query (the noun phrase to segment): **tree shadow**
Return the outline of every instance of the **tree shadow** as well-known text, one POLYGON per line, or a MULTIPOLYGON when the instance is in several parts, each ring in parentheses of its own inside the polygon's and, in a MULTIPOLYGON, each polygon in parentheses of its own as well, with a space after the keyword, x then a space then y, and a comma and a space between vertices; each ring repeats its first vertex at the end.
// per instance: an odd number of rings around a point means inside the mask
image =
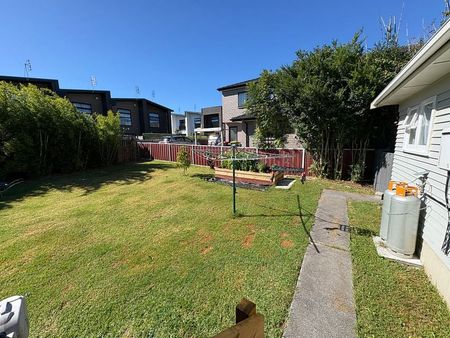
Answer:
POLYGON ((200 179, 208 181, 209 180, 213 179, 216 176, 213 174, 205 174, 197 173, 189 176, 191 176, 191 177, 200 179))
POLYGON ((39 196, 43 195, 52 190, 67 191, 69 192, 75 189, 82 189, 82 195, 87 195, 108 184, 125 185, 140 183, 151 179, 151 173, 157 170, 166 170, 174 167, 170 164, 149 162, 140 162, 136 163, 132 163, 116 165, 105 168, 95 169, 64 175, 56 175, 25 182, 4 193, 0 201, 0 210, 10 208, 12 202, 21 201, 28 197, 39 196))

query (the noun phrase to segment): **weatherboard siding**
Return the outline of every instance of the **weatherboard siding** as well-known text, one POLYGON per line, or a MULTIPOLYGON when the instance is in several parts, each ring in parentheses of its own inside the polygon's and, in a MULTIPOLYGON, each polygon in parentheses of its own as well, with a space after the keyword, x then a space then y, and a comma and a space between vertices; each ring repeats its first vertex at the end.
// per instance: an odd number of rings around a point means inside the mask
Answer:
MULTIPOLYGON (((399 113, 399 119, 392 175, 393 180, 412 182, 416 179, 415 173, 422 171, 429 171, 426 192, 438 201, 445 204, 445 186, 447 175, 445 170, 438 167, 441 137, 443 129, 450 128, 450 75, 438 81, 429 88, 400 104, 399 113), (405 151, 403 145, 405 130, 403 123, 406 117, 408 108, 418 104, 422 101, 436 95, 436 107, 432 123, 432 135, 428 155, 424 156, 405 151)), ((447 274, 450 270, 450 258, 442 253, 441 248, 447 226, 448 216, 446 208, 431 198, 426 199, 426 210, 422 212, 420 220, 423 231, 424 249, 433 250, 433 255, 428 252, 420 257, 424 262, 425 268, 430 276, 435 275, 435 268, 429 268, 433 265, 440 264, 446 267, 447 274), (428 260, 438 258, 440 262, 428 262, 428 260)), ((448 286, 441 287, 441 285, 436 284, 443 295, 449 302, 448 286)))

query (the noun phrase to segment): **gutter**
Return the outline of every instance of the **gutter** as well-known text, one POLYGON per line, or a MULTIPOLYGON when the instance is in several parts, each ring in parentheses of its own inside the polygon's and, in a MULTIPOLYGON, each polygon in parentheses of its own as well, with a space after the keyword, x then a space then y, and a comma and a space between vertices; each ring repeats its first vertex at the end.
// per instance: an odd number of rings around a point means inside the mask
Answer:
POLYGON ((444 45, 450 40, 450 20, 448 20, 433 36, 417 53, 396 76, 371 103, 371 109, 374 109, 383 106, 383 101, 390 95, 407 79, 424 63, 444 45))

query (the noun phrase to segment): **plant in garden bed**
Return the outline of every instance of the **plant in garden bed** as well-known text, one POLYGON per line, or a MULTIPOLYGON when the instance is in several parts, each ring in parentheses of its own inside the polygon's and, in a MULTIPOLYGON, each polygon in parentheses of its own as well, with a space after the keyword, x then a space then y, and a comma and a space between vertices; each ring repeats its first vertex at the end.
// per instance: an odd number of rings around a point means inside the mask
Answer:
MULTIPOLYGON (((244 153, 236 153, 235 158, 239 159, 235 161, 235 169, 238 170, 244 171, 259 172, 266 173, 270 171, 269 167, 264 163, 257 160, 253 158, 254 154, 244 153)), ((231 152, 228 152, 223 154, 224 157, 229 159, 222 161, 222 168, 229 169, 233 169, 233 161, 231 160, 232 156, 233 156, 231 152)))

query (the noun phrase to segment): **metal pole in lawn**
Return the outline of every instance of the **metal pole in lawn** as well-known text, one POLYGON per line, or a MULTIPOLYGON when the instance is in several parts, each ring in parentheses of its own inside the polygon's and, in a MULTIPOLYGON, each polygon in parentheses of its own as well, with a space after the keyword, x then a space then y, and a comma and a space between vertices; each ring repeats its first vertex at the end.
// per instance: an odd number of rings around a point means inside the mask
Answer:
POLYGON ((235 174, 236 150, 236 146, 234 143, 232 146, 232 164, 233 182, 232 187, 233 193, 232 198, 233 210, 233 214, 236 214, 236 191, 235 174))

